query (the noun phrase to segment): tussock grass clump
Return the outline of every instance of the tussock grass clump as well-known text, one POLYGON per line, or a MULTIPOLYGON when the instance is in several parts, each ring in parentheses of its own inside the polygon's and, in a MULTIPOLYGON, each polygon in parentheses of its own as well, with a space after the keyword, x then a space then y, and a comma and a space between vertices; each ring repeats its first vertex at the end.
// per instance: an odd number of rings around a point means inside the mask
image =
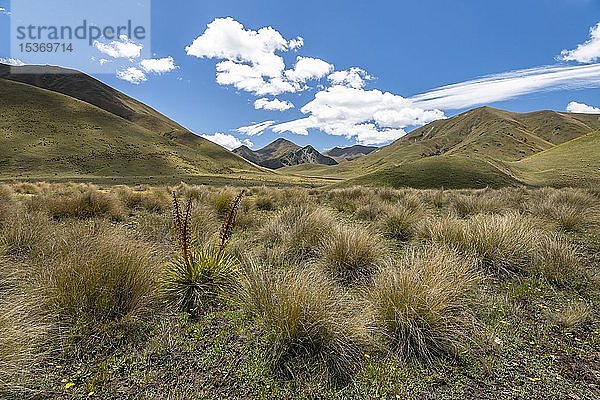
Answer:
POLYGON ((58 219, 69 218, 75 218, 84 219, 105 216, 114 219, 123 219, 125 216, 123 205, 119 199, 109 193, 105 193, 100 191, 94 187, 90 187, 82 192, 63 195, 55 193, 47 195, 39 195, 32 198, 30 202, 30 209, 44 211, 54 218, 58 219))
POLYGON ((229 189, 224 190, 214 194, 212 201, 214 207, 217 213, 221 217, 225 217, 230 210, 231 203, 235 200, 236 194, 233 190, 229 189))
POLYGON ((587 302, 579 301, 568 304, 562 311, 555 315, 555 319, 559 326, 567 330, 575 330, 583 326, 591 320, 593 309, 587 302))
POLYGON ((358 368, 366 347, 370 344, 371 321, 368 313, 357 313, 357 308, 348 297, 341 292, 340 288, 320 271, 313 268, 306 268, 283 271, 272 271, 249 262, 243 271, 239 285, 239 298, 244 309, 254 315, 265 332, 270 344, 270 356, 276 370, 287 377, 293 378, 304 371, 324 372, 335 380, 345 380, 358 368))
POLYGON ((586 191, 579 189, 544 189, 539 191, 539 197, 536 197, 536 202, 529 205, 529 209, 532 214, 546 219, 557 224, 560 229, 567 232, 579 232, 583 231, 591 225, 599 222, 595 217, 600 207, 600 203, 596 197, 586 191))
POLYGON ((519 214, 512 213, 504 215, 487 215, 479 214, 466 221, 466 242, 458 243, 457 247, 467 250, 467 253, 473 254, 481 260, 484 266, 492 269, 497 272, 518 272, 531 263, 541 233, 533 222, 519 214))
POLYGON ((76 327, 83 333, 93 330, 104 323, 145 321, 156 312, 158 285, 157 259, 153 251, 145 245, 132 240, 113 228, 100 225, 88 227, 82 226, 74 226, 64 232, 55 249, 57 253, 54 259, 41 261, 41 285, 45 290, 49 300, 48 309, 58 314, 62 322, 69 326, 76 327))
POLYGON ((161 213, 169 209, 171 204, 170 194, 165 189, 159 188, 148 188, 145 190, 134 190, 126 186, 120 186, 113 189, 113 192, 128 209, 133 210, 145 210, 150 212, 161 213))
POLYGON ((0 185, 0 227, 2 227, 3 223, 7 220, 15 213, 17 204, 14 197, 14 192, 10 186, 6 185, 0 185))
POLYGON ((459 195, 454 198, 453 206, 458 215, 464 217, 479 214, 488 214, 501 213, 504 209, 503 202, 495 197, 487 195, 476 195, 473 194, 469 195, 459 195))
POLYGON ((576 251, 565 237, 555 234, 548 234, 541 237, 535 255, 534 271, 552 283, 559 284, 575 284, 583 278, 584 274, 581 268, 580 261, 576 251))
POLYGON ((359 227, 338 225, 332 230, 331 234, 324 238, 321 246, 318 251, 321 263, 327 271, 331 273, 334 278, 345 284, 350 284, 362 281, 371 276, 377 268, 378 264, 385 254, 385 249, 380 238, 372 232, 366 229, 359 227))
POLYGON ((381 219, 381 229, 386 235, 394 239, 402 241, 406 241, 412 238, 417 233, 417 227, 426 217, 426 213, 422 207, 408 207, 404 206, 399 203, 395 206, 390 206, 386 207, 385 212, 381 219))
POLYGON ((53 230, 52 223, 46 213, 40 212, 29 212, 21 211, 14 214, 12 218, 6 222, 4 227, 0 232, 0 247, 3 247, 6 252, 14 256, 21 257, 30 255, 30 253, 39 251, 41 246, 48 238, 52 236, 53 230))
POLYGON ((4 392, 20 391, 27 387, 27 381, 35 371, 35 365, 41 360, 44 353, 43 347, 49 327, 40 313, 38 307, 39 302, 29 299, 22 294, 14 293, 2 293, 0 297, 0 398, 4 392))
POLYGON ((337 222, 333 214, 326 209, 309 205, 293 205, 282 210, 278 216, 272 219, 263 226, 260 235, 265 242, 271 246, 274 244, 282 247, 283 255, 290 259, 301 260, 314 256, 323 239, 329 235, 334 226, 337 222))
POLYGON ((420 231, 420 236, 457 250, 466 255, 475 256, 482 264, 486 268, 498 273, 519 272, 532 263, 538 244, 539 238, 542 233, 533 221, 517 213, 510 213, 503 215, 493 215, 479 214, 465 221, 450 219, 431 221, 420 231))
POLYGON ((472 290, 479 280, 473 260, 464 258, 449 250, 428 247, 423 249, 413 250, 397 261, 391 261, 375 276, 373 284, 365 290, 365 294, 372 308, 377 321, 393 352, 403 358, 413 357, 430 362, 436 355, 455 351, 467 335, 473 324, 473 318, 468 306, 472 290))

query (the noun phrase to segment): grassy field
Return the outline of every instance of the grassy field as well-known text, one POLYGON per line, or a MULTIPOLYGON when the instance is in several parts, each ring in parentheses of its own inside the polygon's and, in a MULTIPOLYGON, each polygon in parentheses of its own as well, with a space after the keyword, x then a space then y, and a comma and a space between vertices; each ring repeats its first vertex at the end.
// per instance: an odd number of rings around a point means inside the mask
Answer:
POLYGON ((22 182, 0 185, 0 397, 9 399, 84 398, 118 399, 373 398, 389 399, 518 398, 563 398, 594 399, 600 397, 600 219, 600 192, 580 189, 528 189, 430 190, 351 187, 328 189, 212 186, 136 186, 22 182))

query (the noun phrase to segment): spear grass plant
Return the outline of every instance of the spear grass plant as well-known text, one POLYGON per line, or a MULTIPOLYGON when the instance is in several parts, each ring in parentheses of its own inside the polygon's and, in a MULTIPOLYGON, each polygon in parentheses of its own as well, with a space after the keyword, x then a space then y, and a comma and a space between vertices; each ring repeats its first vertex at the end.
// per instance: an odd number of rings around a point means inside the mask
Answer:
POLYGON ((235 278, 237 270, 237 262, 233 257, 225 253, 226 247, 232 235, 237 211, 245 192, 244 190, 232 201, 229 212, 222 225, 217 246, 201 248, 193 248, 191 241, 191 235, 190 222, 192 214, 192 199, 188 200, 183 211, 177 198, 173 194, 174 217, 180 253, 177 258, 165 266, 162 282, 165 295, 168 302, 177 309, 193 315, 197 315, 216 303, 221 294, 230 287, 235 278))

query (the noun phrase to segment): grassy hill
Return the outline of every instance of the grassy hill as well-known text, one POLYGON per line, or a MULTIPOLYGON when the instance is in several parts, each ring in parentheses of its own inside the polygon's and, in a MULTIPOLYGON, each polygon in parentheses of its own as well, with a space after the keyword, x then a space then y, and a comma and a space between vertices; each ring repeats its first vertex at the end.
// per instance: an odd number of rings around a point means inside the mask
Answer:
POLYGON ((513 168, 523 182, 533 185, 562 186, 573 186, 571 185, 600 188, 600 131, 595 131, 550 149, 531 156, 513 164, 513 168))
POLYGON ((95 106, 68 96, 22 83, 0 79, 0 109, 3 117, 0 121, 0 176, 24 177, 33 176, 41 177, 62 175, 75 176, 126 176, 218 174, 245 171, 259 172, 258 168, 219 146, 190 133, 182 132, 175 138, 161 134, 95 106))
MULTIPOLYGON (((286 173, 304 176, 337 178, 349 181, 345 184, 362 184, 425 187, 463 187, 480 186, 487 178, 489 186, 499 186, 517 182, 528 183, 560 181, 550 176, 557 170, 548 172, 544 179, 527 176, 534 171, 533 163, 518 161, 555 149, 565 158, 572 147, 565 144, 600 129, 600 121, 597 115, 561 113, 552 111, 542 111, 523 114, 504 111, 488 107, 482 107, 445 120, 437 121, 417 129, 395 142, 361 158, 332 167, 318 166, 298 166, 283 169, 286 173)), ((578 184, 578 178, 587 173, 573 165, 570 175, 565 175, 562 180, 563 184, 578 184)))
POLYGON ((83 176, 169 176, 250 172, 267 172, 219 146, 194 134, 151 108, 82 73, 51 67, 23 67, 19 74, 11 74, 7 66, 0 65, 0 108, 3 117, 0 123, 0 176, 20 177, 83 176))

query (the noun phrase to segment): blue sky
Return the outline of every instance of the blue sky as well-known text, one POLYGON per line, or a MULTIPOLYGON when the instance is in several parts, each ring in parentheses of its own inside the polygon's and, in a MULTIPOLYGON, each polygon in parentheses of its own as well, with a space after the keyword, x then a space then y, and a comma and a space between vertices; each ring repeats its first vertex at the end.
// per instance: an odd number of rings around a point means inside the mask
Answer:
MULTIPOLYGON (((281 135, 301 145, 312 144, 319 149, 363 143, 382 145, 431 120, 451 116, 482 104, 515 111, 547 109, 565 111, 570 102, 572 111, 595 111, 584 106, 600 107, 600 26, 600 2, 595 0, 526 0, 494 2, 475 0, 421 0, 417 2, 383 1, 360 2, 334 1, 176 1, 152 1, 152 59, 144 63, 130 56, 111 60, 109 73, 91 75, 146 103, 195 132, 232 147, 240 143, 251 143, 258 149, 281 135), (270 127, 262 131, 237 129, 264 122, 270 127), (260 105, 281 108, 294 107, 285 111, 257 109, 260 105), (459 84, 441 91, 434 89, 451 84, 459 84), (217 64, 221 72, 217 83, 217 64)), ((10 3, 0 0, 0 36, 9 37, 10 3)), ((10 59, 10 49, 5 39, 0 44, 0 58, 10 59)))

